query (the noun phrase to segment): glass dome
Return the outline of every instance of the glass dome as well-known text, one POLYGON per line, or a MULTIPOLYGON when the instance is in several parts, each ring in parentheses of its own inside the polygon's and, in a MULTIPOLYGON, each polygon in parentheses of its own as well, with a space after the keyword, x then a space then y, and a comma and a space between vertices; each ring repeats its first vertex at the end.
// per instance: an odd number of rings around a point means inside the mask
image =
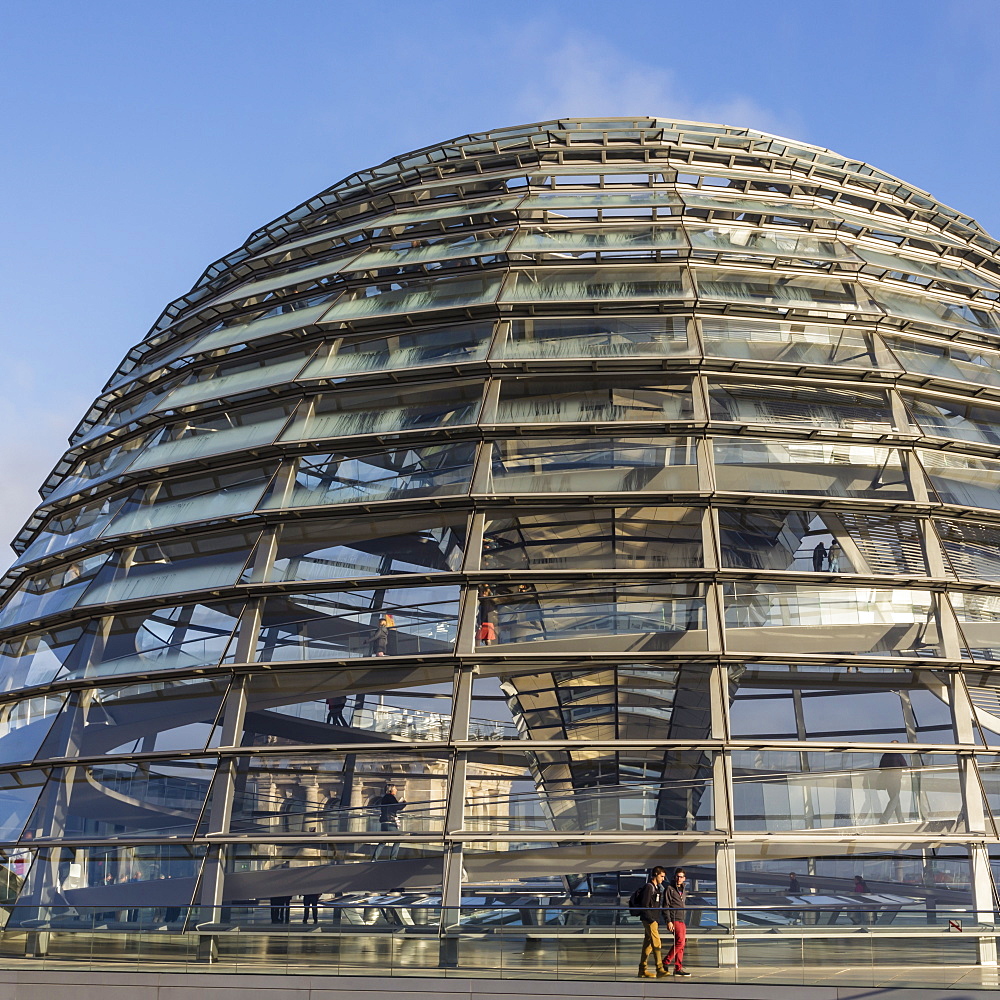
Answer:
POLYGON ((622 901, 648 864, 686 864, 701 900, 731 929, 794 868, 812 892, 850 892, 857 872, 919 913, 944 881, 970 913, 992 912, 1000 733, 1000 254, 976 222, 887 174, 825 150, 748 130, 654 119, 560 120, 473 135, 416 151, 345 179, 257 232, 174 301, 123 361, 75 431, 16 547, 0 615, 0 827, 15 928, 72 919, 88 907, 178 930, 207 919, 239 927, 275 919, 259 900, 318 893, 323 913, 347 924, 372 903, 415 906, 430 925, 472 892, 500 907, 514 899, 622 901))

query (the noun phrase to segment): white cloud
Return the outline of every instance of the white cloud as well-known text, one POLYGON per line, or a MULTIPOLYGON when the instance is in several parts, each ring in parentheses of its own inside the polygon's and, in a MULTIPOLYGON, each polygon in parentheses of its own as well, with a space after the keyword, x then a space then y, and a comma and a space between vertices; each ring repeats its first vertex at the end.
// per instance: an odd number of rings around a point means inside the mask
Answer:
POLYGON ((524 81, 511 96, 511 108, 519 121, 538 121, 561 117, 607 117, 648 116, 717 123, 760 130, 793 137, 804 130, 794 117, 762 106, 748 95, 734 94, 721 101, 705 101, 693 96, 668 67, 639 63, 633 56, 600 39, 580 33, 563 34, 558 44, 539 41, 557 34, 553 26, 538 21, 510 38, 508 50, 516 65, 512 77, 524 81))

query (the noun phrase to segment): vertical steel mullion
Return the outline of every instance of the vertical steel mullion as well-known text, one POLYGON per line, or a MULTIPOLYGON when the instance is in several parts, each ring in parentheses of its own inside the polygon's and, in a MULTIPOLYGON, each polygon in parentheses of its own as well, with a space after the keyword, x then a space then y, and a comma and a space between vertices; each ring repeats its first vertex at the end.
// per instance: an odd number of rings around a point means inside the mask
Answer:
MULTIPOLYGON (((465 751, 453 751, 451 755, 444 826, 444 846, 442 864, 442 906, 440 918, 440 962, 444 965, 455 965, 457 940, 448 936, 448 927, 459 922, 464 876, 464 842, 460 839, 453 839, 453 835, 464 830, 464 808, 466 796, 468 755, 465 751)), ((470 666, 460 666, 456 671, 454 681, 450 738, 451 745, 468 739, 471 716, 472 688, 477 668, 470 666)))
POLYGON ((463 562, 463 573, 469 573, 476 572, 482 568, 481 559, 484 541, 485 513, 481 512, 475 512, 470 515, 467 535, 466 550, 463 562))
MULTIPOLYGON (((227 755, 218 759, 215 778, 210 793, 211 801, 208 805, 207 835, 225 835, 229 833, 235 789, 235 780, 240 757, 227 755)), ((227 852, 224 845, 210 845, 206 853, 200 896, 200 904, 211 909, 213 921, 223 900, 226 856, 227 852)), ((235 676, 228 693, 223 718, 220 745, 226 747, 238 747, 244 725, 246 706, 247 674, 235 676)), ((247 603, 240 623, 235 654, 238 663, 251 663, 254 657, 262 616, 263 598, 247 603)), ((215 939, 206 939, 200 944, 200 956, 207 961, 213 961, 216 954, 215 939)), ((273 559, 274 544, 268 547, 271 553, 270 558, 263 555, 254 569, 260 568, 266 572, 268 559, 273 559)))
POLYGON ((483 391, 479 421, 480 425, 488 425, 497 423, 501 382, 499 378, 491 376, 486 379, 483 391))
POLYGON ((493 442, 489 440, 478 442, 471 476, 470 491, 473 496, 484 494, 491 492, 492 458, 493 442))
POLYGON ((477 588, 469 583, 463 586, 459 602, 458 619, 455 644, 455 652, 460 655, 474 653, 476 645, 477 619, 478 609, 478 595, 477 588))

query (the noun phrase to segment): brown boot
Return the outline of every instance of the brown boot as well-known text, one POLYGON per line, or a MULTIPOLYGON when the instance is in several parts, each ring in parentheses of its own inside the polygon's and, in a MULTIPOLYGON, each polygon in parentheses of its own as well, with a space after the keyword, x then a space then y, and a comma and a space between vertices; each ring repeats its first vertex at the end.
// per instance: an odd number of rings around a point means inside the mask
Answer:
POLYGON ((644 965, 640 965, 638 970, 637 977, 640 978, 656 978, 656 974, 647 970, 647 969, 644 965))

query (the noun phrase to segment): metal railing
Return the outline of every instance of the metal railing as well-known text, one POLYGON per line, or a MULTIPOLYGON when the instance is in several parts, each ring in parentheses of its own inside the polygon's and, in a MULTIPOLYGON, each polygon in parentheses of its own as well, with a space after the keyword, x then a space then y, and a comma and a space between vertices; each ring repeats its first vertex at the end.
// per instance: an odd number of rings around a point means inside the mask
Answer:
MULTIPOLYGON (((494 901, 483 892, 458 907, 442 907, 440 897, 395 894, 318 903, 315 910, 287 897, 217 908, 145 906, 87 908, 18 906, 7 909, 0 937, 0 968, 60 969, 68 967, 124 971, 213 971, 335 975, 428 976, 617 980, 635 978, 644 935, 643 921, 621 905, 595 906, 574 898, 533 896, 494 901)), ((909 969, 913 983, 926 983, 929 968, 948 964, 955 984, 966 978, 971 968, 995 962, 995 913, 973 913, 970 908, 934 909, 923 899, 888 899, 874 894, 861 898, 798 897, 773 906, 747 906, 728 911, 706 903, 685 909, 688 932, 684 966, 708 981, 786 981, 790 973, 801 984, 825 981, 833 968, 839 969, 838 983, 869 984, 887 976, 900 986, 900 968, 909 969)), ((661 928, 665 957, 674 940, 665 926, 661 928)))

